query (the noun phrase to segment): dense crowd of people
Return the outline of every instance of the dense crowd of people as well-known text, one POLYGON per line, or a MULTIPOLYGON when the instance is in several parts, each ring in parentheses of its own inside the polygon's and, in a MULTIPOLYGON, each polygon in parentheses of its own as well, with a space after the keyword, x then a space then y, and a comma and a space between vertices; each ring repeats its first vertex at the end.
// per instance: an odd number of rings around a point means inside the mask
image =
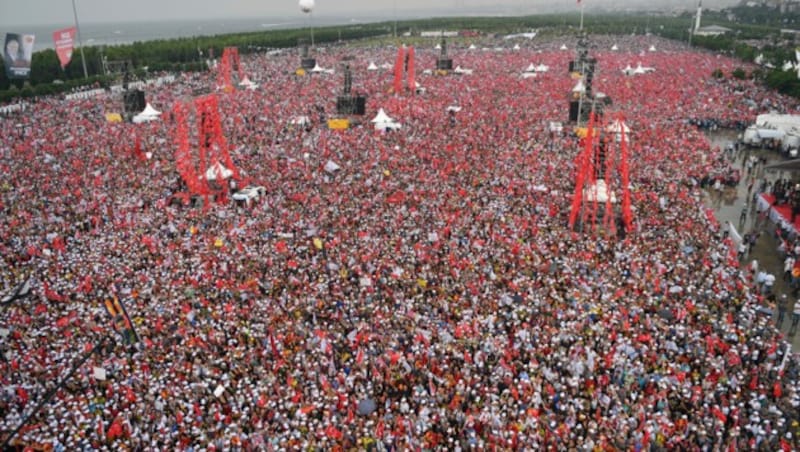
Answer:
POLYGON ((593 84, 612 99, 604 121, 621 118, 630 126, 630 168, 635 222, 623 239, 595 230, 570 231, 567 225, 580 142, 569 132, 550 132, 549 122, 566 120, 569 94, 575 83, 566 70, 574 42, 567 39, 489 43, 485 49, 449 48, 454 61, 472 75, 433 76, 421 71, 434 67, 437 50, 417 48, 416 67, 424 95, 391 94, 392 70, 367 71, 367 64, 393 62, 396 48, 321 47, 315 56, 322 67, 339 68, 343 58, 354 68, 354 89, 368 93, 369 115, 381 108, 403 125, 398 132, 375 131, 368 123, 342 131, 328 130, 320 119, 333 117, 342 73, 296 76, 297 55, 247 55, 241 60, 258 89, 217 93, 223 130, 242 185, 265 186, 267 195, 248 206, 229 199, 200 208, 171 202, 183 186, 176 170, 173 107, 205 89, 216 90, 217 73, 181 74, 174 83, 147 92, 148 102, 163 112, 162 120, 146 124, 108 123, 104 115, 122 109, 118 96, 79 100, 41 98, 23 113, 0 119, 0 211, 0 277, 6 293, 30 277, 31 295, 3 306, 0 328, 0 430, 10 434, 60 380, 65 383, 17 435, 14 443, 63 450, 550 450, 786 450, 798 447, 798 362, 760 305, 763 299, 750 274, 737 266, 736 251, 702 201, 701 179, 727 171, 727 159, 709 143, 693 118, 716 124, 748 123, 767 105, 793 113, 798 105, 750 81, 711 77, 716 68, 727 74, 742 63, 654 37, 592 37, 599 68, 593 84), (131 345, 117 332, 103 302, 116 298, 124 304, 137 333, 131 345), (657 70, 651 74, 624 76, 620 69, 640 62, 657 70), (551 67, 534 78, 519 77, 530 63, 551 67), (294 125, 297 116, 310 116, 311 127, 294 125), (89 356, 67 379, 72 366, 89 356))

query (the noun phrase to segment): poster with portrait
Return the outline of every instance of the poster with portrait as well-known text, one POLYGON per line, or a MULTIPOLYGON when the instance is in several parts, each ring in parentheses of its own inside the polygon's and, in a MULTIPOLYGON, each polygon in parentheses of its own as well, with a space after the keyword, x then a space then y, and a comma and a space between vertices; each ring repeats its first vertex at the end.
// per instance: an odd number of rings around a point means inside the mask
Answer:
POLYGON ((35 37, 33 34, 7 33, 4 44, 4 50, 3 57, 7 75, 11 79, 27 79, 30 74, 30 69, 35 37))

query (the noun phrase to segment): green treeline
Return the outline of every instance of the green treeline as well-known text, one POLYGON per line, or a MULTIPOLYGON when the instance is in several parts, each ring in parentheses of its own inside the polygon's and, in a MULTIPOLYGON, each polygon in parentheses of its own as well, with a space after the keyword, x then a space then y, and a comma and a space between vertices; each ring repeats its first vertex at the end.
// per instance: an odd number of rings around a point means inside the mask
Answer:
MULTIPOLYGON (((110 61, 130 61, 138 74, 143 74, 145 68, 150 71, 196 71, 205 69, 204 59, 208 57, 210 48, 219 57, 224 47, 236 46, 242 54, 274 48, 291 48, 297 46, 298 40, 307 38, 308 29, 293 29, 139 42, 123 45, 84 48, 90 80, 84 80, 80 54, 77 49, 70 64, 62 72, 54 50, 39 51, 33 55, 30 81, 6 79, 4 67, 0 72, 0 102, 6 102, 14 98, 57 93, 70 90, 77 86, 97 84, 105 87, 114 80, 102 74, 101 56, 110 61)), ((794 61, 793 41, 788 46, 775 26, 762 18, 740 17, 737 23, 730 22, 720 13, 704 14, 704 25, 717 24, 733 29, 733 33, 716 37, 692 37, 692 45, 727 54, 751 62, 759 54, 779 68, 783 61, 794 61), (757 39, 762 42, 766 39, 767 43, 757 50, 750 42, 757 39)), ((401 21, 396 24, 398 33, 440 29, 457 30, 471 30, 487 33, 505 34, 536 29, 543 35, 576 33, 579 21, 578 13, 512 17, 486 17, 440 18, 401 21)), ((688 12, 678 16, 648 15, 639 13, 626 15, 592 14, 585 17, 584 26, 590 34, 620 35, 649 33, 670 39, 689 42, 688 30, 693 24, 692 16, 688 12)), ((391 39, 395 24, 391 22, 326 27, 315 29, 315 41, 320 44, 379 37, 391 39)), ((760 77, 770 86, 784 93, 800 97, 800 83, 795 72, 782 72, 778 69, 770 71, 758 71, 746 75, 760 77)))

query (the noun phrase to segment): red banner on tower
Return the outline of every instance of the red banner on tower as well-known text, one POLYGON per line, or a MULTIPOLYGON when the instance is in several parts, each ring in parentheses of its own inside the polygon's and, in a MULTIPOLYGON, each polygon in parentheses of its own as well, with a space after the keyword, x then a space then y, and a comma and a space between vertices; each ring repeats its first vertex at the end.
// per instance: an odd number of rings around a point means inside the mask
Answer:
POLYGON ((68 65, 71 60, 74 44, 74 40, 76 33, 76 27, 69 27, 64 29, 56 30, 53 34, 53 41, 55 45, 55 50, 59 59, 62 69, 63 69, 68 65))

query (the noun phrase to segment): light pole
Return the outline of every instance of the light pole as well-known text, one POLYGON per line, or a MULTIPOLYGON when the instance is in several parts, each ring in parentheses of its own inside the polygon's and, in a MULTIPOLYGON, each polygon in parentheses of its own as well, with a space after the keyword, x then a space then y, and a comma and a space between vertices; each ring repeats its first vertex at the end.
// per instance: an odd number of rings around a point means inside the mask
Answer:
POLYGON ((80 48, 84 77, 88 79, 88 74, 85 57, 84 50, 82 42, 80 28, 75 1, 76 0, 72 0, 72 4, 77 35, 80 48))

